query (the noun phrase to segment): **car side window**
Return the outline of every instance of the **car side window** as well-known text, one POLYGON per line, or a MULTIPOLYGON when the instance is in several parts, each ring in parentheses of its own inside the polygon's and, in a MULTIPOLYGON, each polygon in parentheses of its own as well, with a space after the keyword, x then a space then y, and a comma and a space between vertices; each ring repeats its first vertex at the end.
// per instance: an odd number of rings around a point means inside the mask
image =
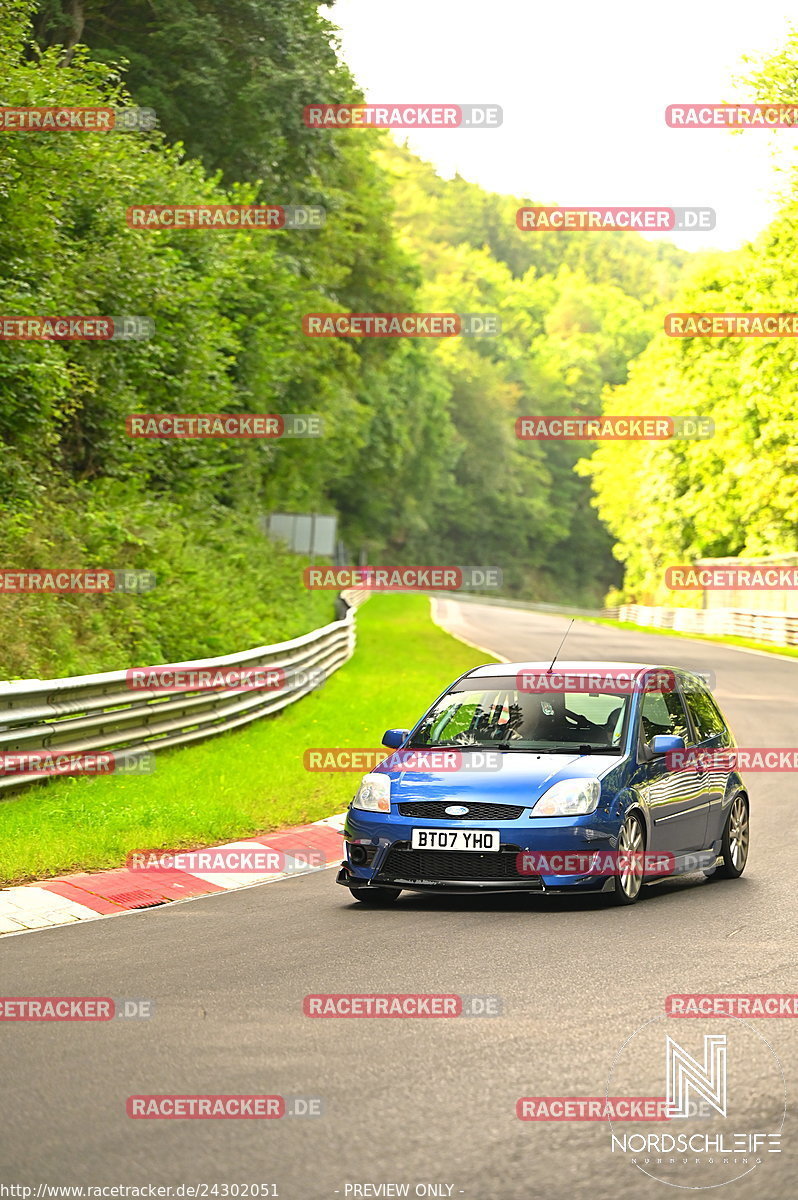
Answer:
POLYGON ((698 734, 698 740, 702 741, 725 732, 725 723, 713 699, 708 692, 697 684, 692 684, 685 694, 686 702, 698 734))
POLYGON ((687 744, 690 740, 686 714, 680 698, 677 692, 656 690, 648 692, 644 695, 641 711, 641 733, 644 741, 649 742, 654 736, 663 735, 682 736, 687 744))

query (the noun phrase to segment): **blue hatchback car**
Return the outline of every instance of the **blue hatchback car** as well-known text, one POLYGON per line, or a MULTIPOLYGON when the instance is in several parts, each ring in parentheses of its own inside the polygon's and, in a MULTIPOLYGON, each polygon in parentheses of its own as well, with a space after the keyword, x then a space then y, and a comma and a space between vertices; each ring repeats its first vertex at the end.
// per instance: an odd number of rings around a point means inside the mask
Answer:
POLYGON ((363 778, 348 811, 344 830, 346 857, 336 878, 359 901, 375 904, 393 903, 402 890, 461 892, 530 891, 540 893, 602 892, 618 904, 634 904, 645 883, 694 870, 733 879, 743 874, 749 847, 749 795, 734 760, 735 739, 702 678, 681 668, 623 663, 562 662, 494 664, 477 667, 457 679, 429 708, 412 730, 388 730, 382 744, 396 752, 363 778))

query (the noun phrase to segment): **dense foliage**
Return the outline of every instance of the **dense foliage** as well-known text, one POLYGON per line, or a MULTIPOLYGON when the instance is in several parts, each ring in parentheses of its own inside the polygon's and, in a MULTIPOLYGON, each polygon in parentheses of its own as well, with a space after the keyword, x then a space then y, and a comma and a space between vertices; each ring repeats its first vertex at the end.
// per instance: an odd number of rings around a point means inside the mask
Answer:
POLYGON ((492 195, 460 178, 446 180, 386 136, 368 130, 312 131, 301 122, 305 103, 358 101, 358 89, 337 51, 334 30, 313 0, 3 0, 0 99, 6 105, 148 104, 159 114, 157 133, 3 134, 0 143, 0 306, 5 313, 141 314, 155 320, 155 337, 138 343, 0 343, 0 536, 7 565, 133 565, 157 571, 160 587, 147 598, 5 598, 0 605, 0 672, 15 674, 57 673, 197 656, 297 632, 329 615, 329 599, 302 593, 299 565, 261 535, 257 519, 270 509, 336 511, 349 553, 380 561, 498 564, 511 589, 530 598, 596 602, 621 575, 610 550, 616 537, 634 589, 661 555, 793 545, 795 502, 776 462, 788 436, 791 352, 785 344, 674 344, 654 336, 666 308, 698 307, 705 291, 741 307, 778 305, 789 308, 791 225, 788 214, 755 250, 703 264, 687 292, 675 295, 688 255, 630 234, 529 234, 514 226, 518 198, 492 195), (614 409, 698 411, 743 407, 748 416, 725 441, 656 450, 656 479, 645 449, 601 449, 595 459, 599 509, 592 507, 590 481, 574 469, 584 444, 518 442, 513 429, 516 415, 597 413, 608 388, 614 409), (323 204, 328 220, 319 232, 133 231, 124 214, 131 203, 252 202, 323 204), (292 441, 133 441, 125 433, 126 414, 162 412, 314 412, 325 418, 327 437, 292 441), (306 311, 424 311, 497 312, 501 337, 451 340, 306 339, 300 321, 306 311), (732 476, 709 511, 692 486, 717 476, 732 449, 732 476), (765 450, 768 466, 750 486, 746 465, 765 450), (752 527, 748 518, 765 501, 776 516, 752 527), (689 503, 669 504, 670 488, 689 503), (26 637, 12 632, 24 617, 26 637))
MULTIPOLYGON (((798 551, 798 349, 793 338, 670 338, 661 331, 631 368, 629 382, 608 395, 604 409, 617 413, 700 414, 714 418, 716 435, 707 441, 676 441, 666 444, 602 445, 584 467, 593 478, 600 515, 617 540, 616 554, 625 565, 624 595, 642 602, 685 603, 664 590, 663 575, 665 566, 704 557, 772 555, 798 551)), ((669 310, 681 312, 795 312, 798 277, 798 174, 791 174, 780 215, 754 243, 732 253, 704 257, 688 272, 669 310)), ((794 102, 798 65, 798 34, 793 33, 783 50, 759 63, 751 78, 758 101, 794 102)), ((786 129, 778 136, 793 140, 786 129)))

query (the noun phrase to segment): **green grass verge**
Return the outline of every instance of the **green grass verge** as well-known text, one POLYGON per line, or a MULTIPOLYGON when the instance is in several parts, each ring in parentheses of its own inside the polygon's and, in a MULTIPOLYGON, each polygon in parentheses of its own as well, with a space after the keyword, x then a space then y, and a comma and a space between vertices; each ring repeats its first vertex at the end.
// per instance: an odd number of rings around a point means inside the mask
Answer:
POLYGON ((715 636, 665 629, 659 627, 642 625, 610 618, 575 618, 589 623, 607 625, 619 629, 680 638, 687 638, 750 649, 791 658, 798 658, 798 646, 780 646, 770 643, 765 643, 734 636, 715 636))
POLYGON ((118 866, 131 850, 192 848, 322 818, 343 810, 351 797, 360 775, 312 773, 302 766, 306 748, 379 747, 384 728, 411 726, 427 706, 458 674, 481 662, 494 660, 451 637, 432 623, 427 597, 400 595, 373 596, 357 615, 358 646, 355 656, 317 691, 280 714, 190 748, 171 750, 159 755, 154 775, 63 779, 34 787, 16 798, 0 801, 0 881, 5 884, 74 871, 118 866))

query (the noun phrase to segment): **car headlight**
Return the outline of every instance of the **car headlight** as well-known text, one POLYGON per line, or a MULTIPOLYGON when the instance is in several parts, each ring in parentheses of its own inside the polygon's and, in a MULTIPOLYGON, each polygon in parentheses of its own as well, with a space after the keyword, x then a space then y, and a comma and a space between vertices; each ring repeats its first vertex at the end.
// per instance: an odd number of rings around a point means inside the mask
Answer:
POLYGON ((365 775, 352 802, 352 807, 367 811, 389 813, 390 809, 390 778, 387 774, 371 773, 365 775))
POLYGON ((592 813, 597 807, 601 791, 600 783, 594 779, 574 779, 560 781, 556 783, 543 794, 533 807, 531 816, 568 816, 592 813))

